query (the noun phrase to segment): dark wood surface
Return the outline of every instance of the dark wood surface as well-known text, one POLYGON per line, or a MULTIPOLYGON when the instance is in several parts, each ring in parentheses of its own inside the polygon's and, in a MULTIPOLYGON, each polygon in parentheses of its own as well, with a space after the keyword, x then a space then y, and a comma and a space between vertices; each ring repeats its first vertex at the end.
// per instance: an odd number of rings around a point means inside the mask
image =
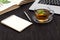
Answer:
MULTIPOLYGON (((12 29, 7 26, 4 25, 0 23, 0 40, 60 40, 60 15, 56 15, 55 13, 53 20, 49 23, 45 24, 39 24, 35 23, 33 20, 31 21, 34 23, 23 31, 21 32, 20 33, 12 29)), ((14 15, 13 14, 23 18, 29 21, 26 17, 24 13, 23 14, 24 9, 27 13, 28 11, 28 14, 32 20, 32 15, 33 14, 35 13, 33 11, 29 11, 29 8, 32 3, 28 3, 30 4, 23 5, 19 8, 15 10, 9 12, 0 16, 0 21, 10 16, 10 15, 14 15)))

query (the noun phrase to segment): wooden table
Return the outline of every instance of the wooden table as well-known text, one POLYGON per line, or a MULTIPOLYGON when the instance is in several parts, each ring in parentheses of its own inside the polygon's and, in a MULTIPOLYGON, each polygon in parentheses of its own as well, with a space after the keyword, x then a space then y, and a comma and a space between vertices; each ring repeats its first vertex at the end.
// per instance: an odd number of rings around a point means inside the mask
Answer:
MULTIPOLYGON (((38 24, 36 23, 32 20, 32 21, 34 23, 32 25, 27 28, 22 32, 20 32, 20 33, 12 29, 7 26, 4 25, 0 23, 0 40, 60 40, 60 15, 56 15, 55 13, 53 20, 49 23, 45 24, 38 24)), ((9 12, 0 16, 0 21, 6 18, 11 15, 13 15, 13 14, 23 18, 29 21, 23 12, 25 10, 27 13, 28 11, 28 14, 30 17, 32 19, 32 13, 33 14, 35 13, 33 11, 29 11, 29 8, 32 3, 28 3, 30 4, 23 5, 19 8, 15 10, 9 12)))

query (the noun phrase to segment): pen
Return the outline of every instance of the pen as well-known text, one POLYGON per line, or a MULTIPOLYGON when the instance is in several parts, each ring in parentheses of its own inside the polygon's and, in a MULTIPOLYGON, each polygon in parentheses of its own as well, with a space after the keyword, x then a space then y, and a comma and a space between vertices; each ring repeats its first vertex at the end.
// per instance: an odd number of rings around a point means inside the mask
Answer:
POLYGON ((27 13, 24 11, 25 14, 30 21, 31 21, 31 20, 27 13))

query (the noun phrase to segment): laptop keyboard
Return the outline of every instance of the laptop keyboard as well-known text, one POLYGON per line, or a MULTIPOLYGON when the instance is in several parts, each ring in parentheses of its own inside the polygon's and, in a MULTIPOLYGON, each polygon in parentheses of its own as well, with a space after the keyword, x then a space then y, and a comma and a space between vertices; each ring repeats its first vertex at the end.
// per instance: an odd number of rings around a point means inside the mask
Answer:
POLYGON ((60 0, 40 0, 38 3, 50 5, 60 6, 60 0))

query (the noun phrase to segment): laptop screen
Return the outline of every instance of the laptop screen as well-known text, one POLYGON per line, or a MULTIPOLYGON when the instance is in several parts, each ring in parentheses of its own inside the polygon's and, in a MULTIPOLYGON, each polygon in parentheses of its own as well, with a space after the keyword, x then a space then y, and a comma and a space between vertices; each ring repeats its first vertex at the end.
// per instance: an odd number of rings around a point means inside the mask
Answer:
POLYGON ((38 3, 50 5, 53 5, 60 6, 60 0, 40 0, 38 3))

